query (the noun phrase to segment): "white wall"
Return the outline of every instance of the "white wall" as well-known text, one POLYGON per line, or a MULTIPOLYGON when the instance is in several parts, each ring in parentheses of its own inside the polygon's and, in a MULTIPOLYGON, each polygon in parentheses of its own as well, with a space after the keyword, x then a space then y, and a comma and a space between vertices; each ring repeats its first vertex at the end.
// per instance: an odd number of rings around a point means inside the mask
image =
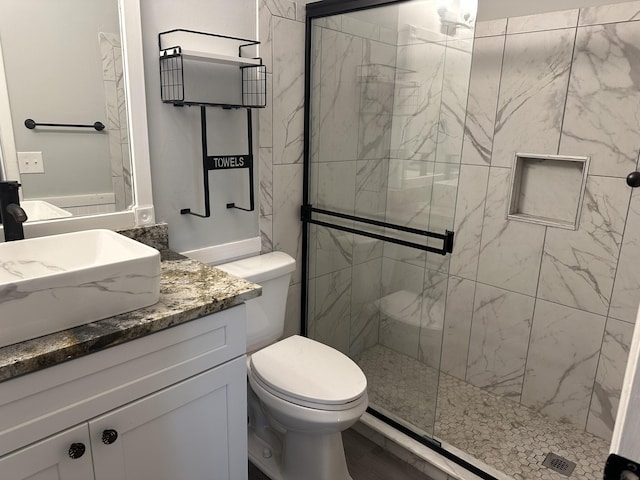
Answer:
MULTIPOLYGON (((161 102, 160 94, 157 33, 176 28, 182 28, 250 39, 256 39, 256 0, 141 0, 145 78, 154 203, 157 221, 169 222, 170 247, 180 252, 258 236, 257 212, 246 212, 226 208, 226 203, 235 201, 240 206, 248 205, 247 171, 209 172, 212 216, 206 219, 180 214, 180 209, 189 208, 198 213, 204 213, 200 124, 200 111, 198 107, 176 107, 161 102)), ((223 110, 216 108, 207 108, 209 155, 247 153, 246 114, 244 110, 223 110)), ((212 95, 224 97, 231 87, 226 83, 216 79, 215 71, 220 68, 214 65, 208 82, 212 95)), ((254 120, 258 116, 254 110, 254 120)))
POLYGON ((619 1, 611 0, 478 0, 478 13, 477 18, 479 21, 540 13, 578 8, 616 3, 620 3, 619 1))

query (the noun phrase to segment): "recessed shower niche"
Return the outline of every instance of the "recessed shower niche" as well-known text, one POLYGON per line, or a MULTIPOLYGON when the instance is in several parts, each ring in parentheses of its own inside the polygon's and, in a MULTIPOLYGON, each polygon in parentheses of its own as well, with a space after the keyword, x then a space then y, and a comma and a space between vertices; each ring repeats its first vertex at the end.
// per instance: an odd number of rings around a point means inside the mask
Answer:
POLYGON ((586 157, 547 155, 516 153, 511 176, 509 206, 507 216, 508 220, 516 220, 573 230, 577 230, 585 188, 590 158, 586 157))

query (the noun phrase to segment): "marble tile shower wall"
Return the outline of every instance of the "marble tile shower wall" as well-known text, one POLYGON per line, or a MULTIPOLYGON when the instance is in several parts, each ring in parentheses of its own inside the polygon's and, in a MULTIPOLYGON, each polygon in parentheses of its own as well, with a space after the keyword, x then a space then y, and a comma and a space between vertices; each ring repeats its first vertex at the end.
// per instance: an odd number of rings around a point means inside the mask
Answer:
MULTIPOLYGON (((350 16, 337 16, 317 22, 313 37, 313 81, 312 129, 313 135, 311 201, 316 207, 384 220, 387 201, 387 190, 392 132, 390 128, 394 105, 396 68, 397 32, 350 16)), ((309 317, 310 336, 352 355, 378 342, 379 312, 375 302, 379 299, 383 281, 382 244, 378 241, 332 229, 313 227, 310 234, 309 291, 311 310, 309 317)))
MULTIPOLYGON (((298 333, 300 324, 301 266, 302 260, 300 210, 303 180, 305 9, 306 1, 294 2, 287 0, 260 0, 259 8, 260 53, 267 67, 267 108, 259 111, 260 234, 262 238, 262 251, 282 250, 296 258, 297 268, 292 278, 287 305, 286 334, 298 333)), ((380 212, 379 195, 381 182, 386 181, 388 157, 388 138, 378 139, 378 131, 371 130, 385 113, 385 101, 378 98, 388 96, 383 87, 365 97, 361 107, 364 123, 352 123, 354 116, 346 112, 344 119, 337 115, 326 120, 333 135, 322 152, 316 151, 314 155, 324 155, 334 166, 324 164, 326 178, 321 185, 314 186, 314 192, 322 191, 325 208, 344 202, 349 206, 358 205, 363 211, 380 212), (358 196, 354 199, 343 195, 339 189, 348 179, 358 183, 358 196), (387 151, 386 163, 378 161, 379 151, 387 151), (357 160, 353 150, 361 147, 361 159, 357 160), (344 157, 329 158, 336 155, 344 157)), ((332 231, 322 231, 318 240, 321 245, 319 252, 320 277, 316 294, 340 300, 323 304, 327 317, 344 321, 329 323, 321 328, 330 333, 328 343, 348 353, 351 328, 345 316, 351 311, 364 310, 370 299, 371 284, 363 281, 351 291, 351 272, 379 285, 381 262, 365 262, 373 254, 378 257, 382 246, 368 242, 353 248, 351 239, 332 231), (341 272, 345 257, 356 259, 357 266, 341 272), (335 244, 345 249, 334 256, 335 244)), ((329 27, 325 40, 343 48, 344 33, 336 31, 343 30, 354 38, 353 45, 345 51, 353 55, 356 48, 361 48, 359 54, 374 59, 388 57, 389 53, 384 44, 390 32, 380 31, 363 22, 346 20, 343 25, 342 17, 335 17, 340 26, 335 32, 329 27), (382 41, 370 42, 373 37, 382 41)), ((353 88, 360 88, 355 74, 338 93, 340 102, 352 102, 353 88)), ((324 63, 338 63, 338 50, 326 48, 324 63)), ((314 82, 328 81, 329 75, 340 71, 334 67, 322 77, 318 75, 314 82)), ((314 295, 309 301, 313 310, 314 295)), ((355 182, 348 191, 354 192, 355 182)))
POLYGON ((476 30, 455 220, 456 242, 450 264, 441 370, 469 382, 605 438, 611 436, 640 295, 640 275, 634 266, 640 253, 640 192, 627 187, 624 177, 637 168, 640 134, 638 111, 640 104, 640 56, 636 47, 640 42, 640 1, 479 23, 476 30), (506 220, 510 173, 515 152, 591 156, 591 163, 578 231, 506 220))
MULTIPOLYGON (((640 193, 627 187, 623 178, 636 167, 640 143, 638 121, 640 57, 634 47, 640 39, 639 2, 482 23, 476 28, 462 157, 442 147, 440 158, 406 157, 413 137, 395 130, 381 135, 377 125, 387 117, 389 92, 380 84, 358 82, 358 72, 343 82, 335 100, 341 108, 359 101, 358 115, 314 116, 313 122, 324 121, 329 142, 312 154, 325 179, 313 188, 328 205, 374 215, 402 207, 403 197, 394 198, 394 182, 415 166, 419 177, 459 169, 454 226, 456 233, 455 253, 449 259, 416 257, 406 251, 325 230, 317 233, 318 257, 313 260, 309 317, 331 320, 316 323, 312 335, 352 355, 381 340, 379 298, 414 278, 427 299, 419 307, 424 318, 445 318, 440 368, 447 373, 604 437, 611 435, 640 293, 640 275, 633 265, 640 252, 640 193), (511 162, 515 152, 592 156, 579 231, 575 231, 505 220, 511 162), (316 306, 314 298, 333 299, 316 306)), ((268 70, 268 108, 259 112, 260 226, 264 251, 275 249, 288 252, 298 260, 298 269, 292 280, 287 311, 288 334, 299 327, 301 236, 299 217, 303 183, 304 3, 285 0, 260 0, 260 49, 268 70)), ((359 73, 384 77, 404 59, 402 49, 390 49, 389 33, 350 21, 323 27, 322 36, 329 46, 316 58, 327 63, 340 60, 340 52, 374 68, 359 73)), ((436 365, 439 345, 433 345, 434 334, 411 344, 411 354, 436 365)), ((433 215, 433 227, 440 230, 454 214, 452 201, 443 201, 443 216, 433 215)), ((340 78, 339 67, 311 79, 318 88, 340 78)), ((394 90, 394 109, 402 107, 402 97, 394 90)), ((416 219, 405 208, 407 225, 416 219)), ((434 63, 424 66, 448 75, 434 63)), ((313 111, 322 113, 321 95, 313 111)))
POLYGON ((115 204, 110 207, 106 205, 96 206, 93 210, 89 207, 76 207, 73 214, 104 213, 124 210, 133 204, 132 191, 132 170, 129 151, 129 142, 126 106, 126 99, 123 82, 122 54, 120 36, 116 34, 99 32, 99 42, 102 59, 106 106, 106 128, 108 136, 112 183, 115 199, 115 204))
POLYGON ((290 335, 299 332, 300 326, 301 264, 302 259, 301 242, 300 206, 302 202, 303 173, 304 99, 304 79, 305 7, 306 1, 296 2, 285 0, 259 0, 259 27, 260 53, 267 68, 267 107, 259 112, 259 150, 258 154, 259 184, 259 224, 263 252, 278 250, 286 252, 297 260, 297 268, 292 277, 287 304, 285 328, 285 334, 290 335))
MULTIPOLYGON (((451 38, 437 31, 406 25, 394 30, 370 23, 352 14, 317 21, 313 35, 312 104, 311 203, 318 207, 440 232, 452 228, 464 125, 464 115, 471 57, 472 38, 451 38)), ((352 356, 379 342, 438 368, 448 265, 446 258, 330 229, 312 227, 310 236, 309 283, 309 321, 310 335, 352 356)), ((392 14, 400 14, 396 10, 380 12, 389 26, 392 14)), ((437 17, 437 10, 423 12, 424 13, 437 17)))

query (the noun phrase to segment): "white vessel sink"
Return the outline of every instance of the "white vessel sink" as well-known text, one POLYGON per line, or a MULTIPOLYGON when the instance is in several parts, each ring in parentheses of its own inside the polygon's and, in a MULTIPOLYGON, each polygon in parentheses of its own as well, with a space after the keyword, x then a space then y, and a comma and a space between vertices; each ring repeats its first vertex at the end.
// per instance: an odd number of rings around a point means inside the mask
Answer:
POLYGON ((42 200, 25 200, 20 202, 20 205, 24 210, 28 217, 27 222, 44 220, 60 218, 71 217, 72 213, 68 211, 42 200))
POLYGON ((160 266, 160 256, 157 250, 109 230, 89 230, 84 231, 16 241, 0 243, 0 347, 70 328, 154 304, 159 300, 160 266))

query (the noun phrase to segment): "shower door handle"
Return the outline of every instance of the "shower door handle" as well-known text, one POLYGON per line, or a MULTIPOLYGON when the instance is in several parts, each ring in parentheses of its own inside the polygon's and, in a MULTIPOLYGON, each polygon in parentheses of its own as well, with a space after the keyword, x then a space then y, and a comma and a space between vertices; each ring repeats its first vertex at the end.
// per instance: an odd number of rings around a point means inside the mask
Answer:
POLYGON ((454 232, 446 229, 444 234, 427 231, 414 228, 362 217, 316 208, 311 205, 307 204, 301 206, 301 221, 304 223, 309 223, 346 232, 396 244, 442 255, 453 253, 454 232), (329 216, 351 221, 412 234, 420 236, 442 240, 443 244, 442 248, 438 248, 419 243, 412 242, 384 235, 357 229, 338 224, 330 223, 312 218, 313 213, 329 216))

